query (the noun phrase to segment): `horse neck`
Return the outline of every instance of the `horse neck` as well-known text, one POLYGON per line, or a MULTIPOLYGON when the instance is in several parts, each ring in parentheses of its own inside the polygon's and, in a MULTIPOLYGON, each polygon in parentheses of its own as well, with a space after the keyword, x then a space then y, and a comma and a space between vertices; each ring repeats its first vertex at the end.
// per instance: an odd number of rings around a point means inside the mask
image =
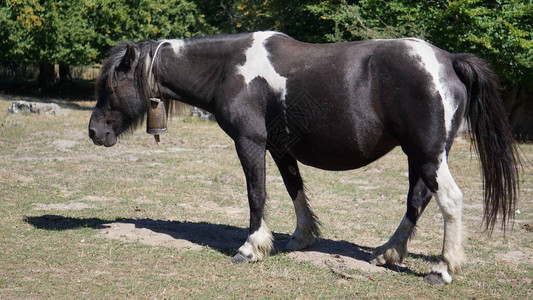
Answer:
POLYGON ((232 64, 236 64, 233 58, 249 46, 249 42, 244 38, 236 39, 212 38, 206 39, 181 41, 183 43, 177 55, 173 47, 166 47, 162 53, 162 69, 160 72, 160 87, 162 96, 171 99, 176 99, 182 102, 205 109, 210 111, 217 91, 221 84, 225 74, 232 64))

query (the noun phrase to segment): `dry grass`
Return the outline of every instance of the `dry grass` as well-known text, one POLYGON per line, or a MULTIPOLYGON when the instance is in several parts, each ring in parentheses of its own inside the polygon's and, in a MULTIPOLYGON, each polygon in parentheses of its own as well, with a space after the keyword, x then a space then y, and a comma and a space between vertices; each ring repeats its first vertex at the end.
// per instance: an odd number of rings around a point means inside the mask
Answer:
MULTIPOLYGON (((311 262, 295 260, 283 252, 256 264, 234 265, 228 261, 236 246, 245 241, 248 212, 243 174, 231 141, 215 124, 188 118, 173 120, 160 145, 155 145, 152 138, 141 131, 124 138, 113 148, 95 147, 85 134, 92 103, 81 102, 67 105, 59 101, 67 114, 60 116, 12 115, 0 113, 0 191, 3 206, 0 212, 0 299, 87 298, 260 298, 306 299, 325 298, 415 298, 454 299, 477 298, 531 299, 533 292, 533 233, 527 230, 525 224, 533 224, 533 145, 520 145, 523 153, 530 163, 523 168, 521 199, 515 225, 505 236, 497 230, 491 239, 481 231, 481 184, 476 158, 471 155, 469 143, 459 138, 452 150, 450 162, 452 173, 465 196, 464 218, 467 237, 464 246, 469 259, 463 275, 450 285, 430 286, 421 281, 442 247, 442 218, 435 203, 431 203, 421 219, 417 237, 410 242, 410 255, 406 264, 387 272, 369 272, 349 267, 339 269, 352 276, 347 279, 311 262), (116 224, 132 224, 154 236, 163 235, 205 245, 198 250, 190 250, 163 243, 144 243, 143 238, 106 239, 116 224), (213 239, 209 232, 223 235, 213 239)), ((375 247, 385 242, 394 231, 404 212, 407 189, 406 158, 397 148, 379 161, 359 170, 346 172, 329 172, 301 166, 314 210, 322 221, 325 244, 350 247, 375 247)), ((269 157, 267 161, 268 219, 279 240, 293 232, 295 222, 293 208, 273 161, 269 157)), ((11 99, 0 97, 0 112, 6 112, 11 99)), ((336 258, 334 251, 318 257, 336 258)))

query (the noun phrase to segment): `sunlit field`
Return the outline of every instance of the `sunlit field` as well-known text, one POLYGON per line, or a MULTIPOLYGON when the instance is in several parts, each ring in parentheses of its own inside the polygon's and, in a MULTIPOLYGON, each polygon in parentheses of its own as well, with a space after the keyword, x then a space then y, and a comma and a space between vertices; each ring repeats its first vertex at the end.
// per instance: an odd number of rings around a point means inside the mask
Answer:
MULTIPOLYGON (((465 251, 468 258, 464 271, 451 285, 430 286, 422 280, 441 253, 443 221, 435 201, 431 202, 419 223, 416 237, 409 244, 409 258, 401 265, 384 268, 372 266, 366 262, 373 248, 385 243, 395 230, 404 213, 408 184, 406 156, 398 148, 378 161, 358 170, 343 172, 331 172, 300 166, 311 203, 322 224, 323 239, 309 251, 294 253, 278 252, 261 262, 241 265, 231 264, 230 258, 247 237, 248 209, 244 176, 232 142, 215 123, 191 117, 176 117, 169 122, 169 131, 157 146, 152 137, 141 130, 123 138, 112 148, 96 147, 87 136, 87 125, 94 102, 67 102, 51 99, 62 106, 61 116, 41 116, 30 114, 14 115, 6 113, 13 97, 0 96, 0 193, 2 201, 0 212, 0 299, 61 299, 65 298, 120 299, 252 298, 303 299, 331 298, 335 299, 380 298, 403 299, 531 299, 533 295, 533 145, 519 145, 524 161, 520 184, 521 192, 513 226, 504 233, 498 227, 490 237, 482 228, 482 185, 476 155, 470 151, 470 144, 465 136, 458 137, 450 153, 450 168, 464 195, 465 251)), ((275 235, 277 248, 281 248, 296 226, 292 204, 275 165, 269 155, 267 161, 267 220, 275 235)))

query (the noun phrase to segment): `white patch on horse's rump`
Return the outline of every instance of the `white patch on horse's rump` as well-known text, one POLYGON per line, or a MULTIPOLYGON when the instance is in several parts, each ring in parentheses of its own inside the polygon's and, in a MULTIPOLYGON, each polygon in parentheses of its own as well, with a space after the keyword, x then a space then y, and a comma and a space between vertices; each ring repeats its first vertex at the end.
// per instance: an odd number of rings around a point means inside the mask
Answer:
POLYGON ((269 54, 265 46, 265 42, 271 37, 277 34, 276 32, 265 32, 257 32, 253 33, 253 41, 251 46, 245 51, 246 61, 243 65, 238 66, 238 73, 244 77, 246 84, 248 84, 254 79, 258 77, 264 78, 272 89, 276 92, 281 94, 281 100, 285 99, 286 91, 286 83, 287 79, 276 72, 269 58, 269 54))
POLYGON ((184 47, 185 43, 183 40, 175 39, 168 39, 166 40, 162 40, 161 43, 166 43, 170 44, 174 52, 177 56, 181 53, 182 48, 184 47))
POLYGON ((438 60, 434 50, 427 42, 417 39, 406 39, 404 40, 411 49, 411 54, 417 58, 422 66, 431 76, 433 80, 434 86, 437 92, 441 97, 444 110, 444 117, 447 138, 452 126, 452 122, 457 106, 454 102, 454 100, 442 76, 441 71, 443 66, 438 60))

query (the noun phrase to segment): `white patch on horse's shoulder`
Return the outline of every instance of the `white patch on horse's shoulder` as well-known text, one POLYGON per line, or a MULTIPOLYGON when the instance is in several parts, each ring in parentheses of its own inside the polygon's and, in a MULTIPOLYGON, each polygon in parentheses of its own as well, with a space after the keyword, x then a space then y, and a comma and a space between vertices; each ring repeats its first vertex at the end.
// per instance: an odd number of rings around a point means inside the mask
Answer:
POLYGON ((258 77, 264 78, 273 90, 281 94, 281 98, 284 99, 286 94, 286 83, 287 79, 276 72, 269 58, 269 54, 265 46, 265 42, 271 37, 278 34, 277 32, 266 31, 264 32, 256 32, 252 34, 253 39, 252 44, 245 52, 246 60, 244 64, 238 67, 237 73, 244 77, 246 84, 248 84, 254 79, 258 77))
POLYGON ((410 54, 418 58, 421 65, 432 77, 436 91, 441 97, 443 105, 445 122, 446 134, 448 136, 451 129, 453 117, 457 108, 451 93, 444 80, 442 77, 441 71, 443 66, 437 59, 434 49, 425 41, 415 38, 402 39, 411 49, 410 54))

